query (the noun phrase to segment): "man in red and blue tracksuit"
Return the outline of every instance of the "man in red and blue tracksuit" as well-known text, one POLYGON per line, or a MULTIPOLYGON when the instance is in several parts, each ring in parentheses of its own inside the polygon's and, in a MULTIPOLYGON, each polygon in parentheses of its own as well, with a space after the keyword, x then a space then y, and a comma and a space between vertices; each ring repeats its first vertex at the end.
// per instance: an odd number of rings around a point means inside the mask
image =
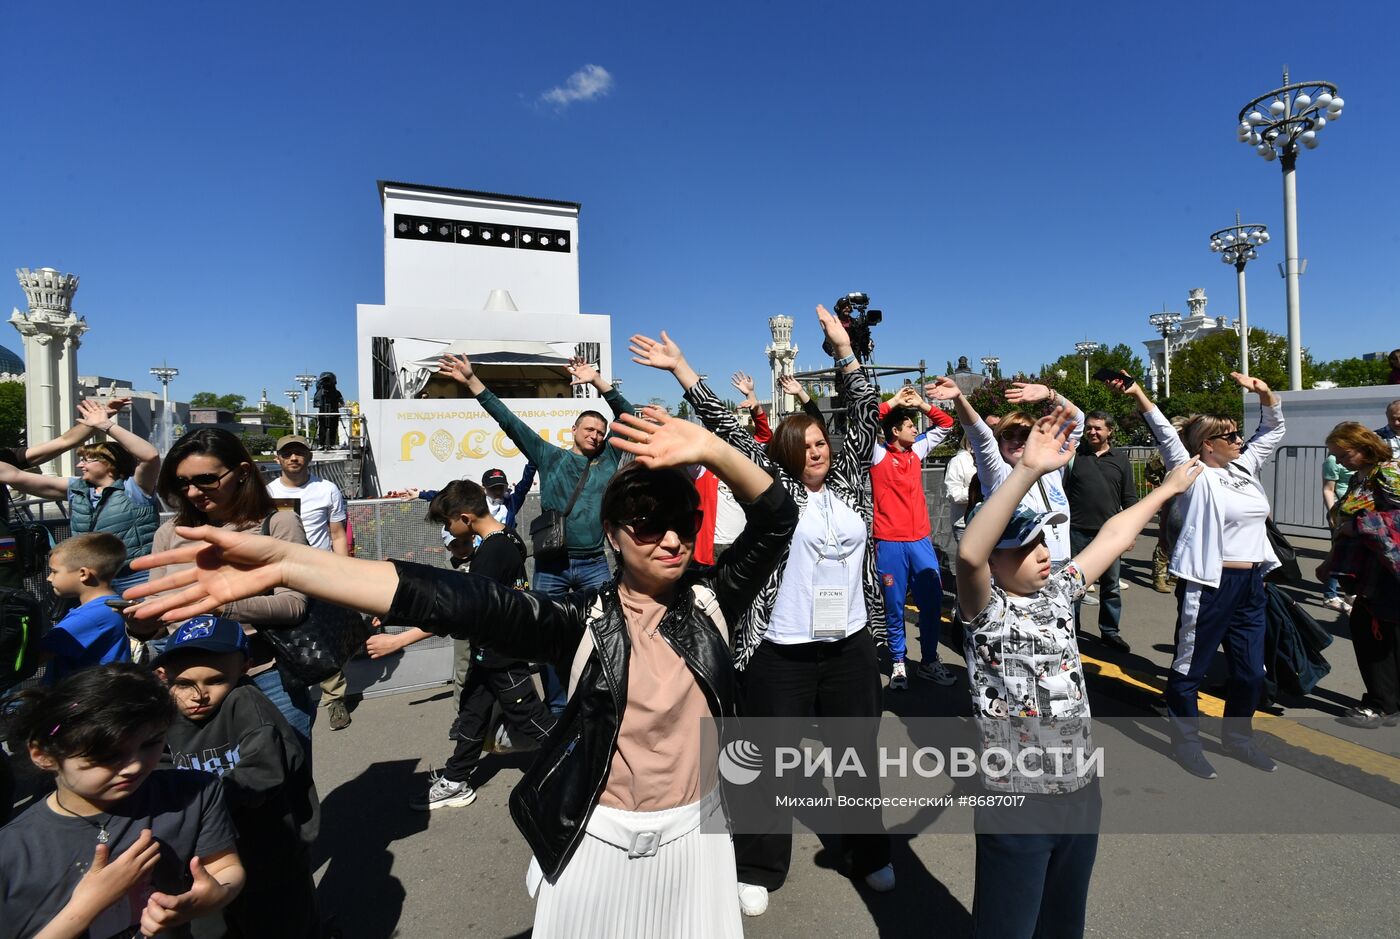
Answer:
POLYGON ((931 529, 922 476, 922 463, 927 454, 944 440, 954 424, 953 416, 922 401, 912 389, 898 393, 887 411, 881 406, 885 443, 876 442, 870 472, 874 502, 873 532, 877 550, 877 567, 884 593, 889 647, 892 660, 891 690, 907 689, 905 621, 905 595, 911 591, 919 616, 920 643, 923 657, 917 676, 946 686, 956 681, 954 676, 938 659, 938 641, 941 630, 942 585, 939 563, 930 538, 931 529), (925 433, 918 432, 915 420, 921 410, 934 425, 925 433))

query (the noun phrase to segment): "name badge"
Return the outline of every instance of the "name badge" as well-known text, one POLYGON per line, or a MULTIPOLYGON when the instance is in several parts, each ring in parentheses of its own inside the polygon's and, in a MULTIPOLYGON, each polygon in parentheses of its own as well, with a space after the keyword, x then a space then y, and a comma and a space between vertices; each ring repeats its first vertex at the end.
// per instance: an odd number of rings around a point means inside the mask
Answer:
POLYGON ((814 575, 811 639, 844 638, 848 632, 849 616, 849 601, 846 571, 844 563, 825 562, 816 564, 814 575))

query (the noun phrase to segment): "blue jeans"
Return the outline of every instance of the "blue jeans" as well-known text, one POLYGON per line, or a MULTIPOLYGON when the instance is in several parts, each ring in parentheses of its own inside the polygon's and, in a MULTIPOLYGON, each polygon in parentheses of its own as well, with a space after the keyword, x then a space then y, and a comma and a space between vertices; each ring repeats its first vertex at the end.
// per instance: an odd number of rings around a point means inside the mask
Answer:
POLYGON ((285 686, 279 671, 274 667, 251 677, 253 682, 290 724, 310 761, 311 753, 311 730, 315 717, 316 709, 308 688, 293 688, 285 686))
MULTIPOLYGON (((564 596, 574 591, 597 587, 607 582, 611 576, 605 555, 600 554, 592 558, 568 558, 546 562, 537 561, 532 588, 549 596, 564 596)), ((567 688, 551 665, 545 664, 541 673, 544 686, 546 702, 551 712, 556 715, 562 713, 567 699, 567 688)))
MULTIPOLYGON (((1119 635, 1120 630, 1122 601, 1119 584, 1121 559, 1115 559, 1097 581, 1099 604, 1098 624, 1100 635, 1106 637, 1119 635)), ((1077 556, 1097 535, 1098 531, 1083 531, 1071 528, 1070 535, 1072 555, 1077 556)), ((1082 603, 1076 601, 1075 608, 1077 628, 1082 630, 1083 626, 1080 616, 1082 603)))
POLYGON ((938 641, 941 631, 942 582, 937 556, 929 538, 909 542, 876 540, 877 569, 880 576, 886 612, 887 636, 891 660, 897 663, 906 660, 905 596, 911 591, 919 616, 919 638, 924 662, 938 662, 938 641))
POLYGON ((1336 577, 1329 577, 1325 585, 1324 599, 1332 599, 1341 596, 1341 590, 1339 582, 1336 577))

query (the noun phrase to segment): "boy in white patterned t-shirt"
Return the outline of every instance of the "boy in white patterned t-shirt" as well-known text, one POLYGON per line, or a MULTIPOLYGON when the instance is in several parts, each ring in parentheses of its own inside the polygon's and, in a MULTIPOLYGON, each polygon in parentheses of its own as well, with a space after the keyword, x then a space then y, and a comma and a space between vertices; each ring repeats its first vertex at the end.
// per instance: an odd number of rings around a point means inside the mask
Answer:
POLYGON ((1066 465, 1074 453, 1070 438, 1074 424, 1060 407, 1033 427, 1021 459, 1003 484, 973 512, 959 546, 957 578, 959 611, 967 624, 965 647, 973 703, 985 752, 983 784, 991 792, 1024 795, 1023 806, 976 809, 977 855, 973 916, 975 937, 1083 934, 1088 887, 1096 854, 1100 796, 1094 773, 1090 712, 1075 634, 1074 601, 1120 556, 1167 499, 1185 490, 1200 470, 1195 460, 1178 468, 1150 495, 1109 519, 1092 542, 1053 577, 1044 529, 1067 520, 1063 515, 1020 507, 1021 500, 1041 476, 1066 465))

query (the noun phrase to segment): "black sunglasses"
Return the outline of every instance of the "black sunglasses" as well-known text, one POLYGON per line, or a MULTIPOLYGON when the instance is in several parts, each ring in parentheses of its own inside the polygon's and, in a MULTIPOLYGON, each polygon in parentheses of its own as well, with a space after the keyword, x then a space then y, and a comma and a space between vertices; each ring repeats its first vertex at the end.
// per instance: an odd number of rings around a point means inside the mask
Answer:
POLYGON ((659 543, 667 533, 673 530, 682 541, 693 540, 701 527, 704 512, 697 510, 688 514, 637 518, 621 521, 621 526, 627 529, 632 539, 638 544, 649 545, 659 543))
POLYGON ((1241 432, 1236 430, 1230 432, 1214 435, 1208 438, 1209 440, 1221 439, 1236 443, 1240 442, 1243 438, 1241 432))
POLYGON ((186 490, 191 485, 198 489, 207 491, 217 489, 223 479, 234 471, 228 468, 223 473, 217 474, 212 473, 200 474, 188 478, 176 476, 173 480, 180 490, 186 490))

